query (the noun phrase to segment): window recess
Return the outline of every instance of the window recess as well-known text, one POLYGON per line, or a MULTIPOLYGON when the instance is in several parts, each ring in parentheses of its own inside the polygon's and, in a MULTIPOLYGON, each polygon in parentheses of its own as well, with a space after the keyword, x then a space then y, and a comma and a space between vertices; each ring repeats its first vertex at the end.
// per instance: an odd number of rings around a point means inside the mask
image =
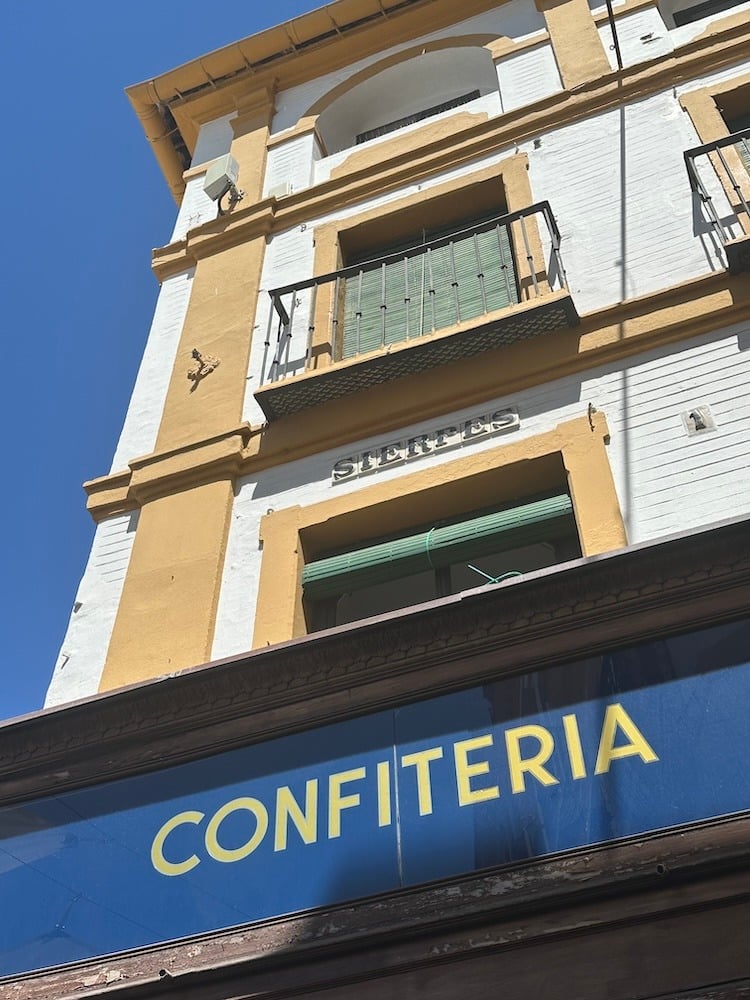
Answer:
POLYGON ((675 26, 679 27, 700 20, 704 18, 730 9, 740 4, 743 0, 704 0, 706 1, 686 8, 673 11, 673 18, 675 26))
POLYGON ((692 190, 700 200, 701 208, 713 232, 723 247, 730 273, 750 271, 750 115, 747 111, 750 95, 750 87, 744 86, 727 92, 716 99, 715 105, 724 121, 727 134, 685 152, 684 156, 692 190), (728 207, 722 193, 729 202, 728 207))
POLYGON ((315 559, 304 567, 302 579, 304 596, 313 630, 342 624, 483 585, 581 555, 570 496, 565 493, 532 500, 498 510, 473 513, 451 522, 422 527, 419 531, 315 559))
POLYGON ((355 141, 358 145, 384 135, 439 114, 454 109, 480 97, 479 88, 470 92, 415 113, 403 117, 391 122, 357 134, 355 141))
POLYGON ((736 136, 736 141, 733 146, 739 155, 745 169, 750 173, 750 112, 733 117, 726 117, 726 122, 729 132, 736 136))
POLYGON ((351 261, 358 269, 346 277, 340 355, 349 358, 478 317, 485 313, 504 308, 519 301, 516 272, 509 226, 502 224, 502 217, 494 215, 466 221, 448 230, 423 230, 419 237, 366 254, 366 259, 351 261))
POLYGON ((578 325, 578 316, 569 293, 560 248, 560 233, 548 202, 540 202, 515 211, 488 217, 435 237, 430 230, 401 244, 403 248, 374 257, 372 249, 357 256, 360 261, 336 271, 270 291, 271 304, 256 399, 270 421, 336 398, 455 361, 560 328, 578 325), (362 358, 356 367, 335 364, 362 358), (304 373, 315 374, 315 380, 295 380, 304 373))

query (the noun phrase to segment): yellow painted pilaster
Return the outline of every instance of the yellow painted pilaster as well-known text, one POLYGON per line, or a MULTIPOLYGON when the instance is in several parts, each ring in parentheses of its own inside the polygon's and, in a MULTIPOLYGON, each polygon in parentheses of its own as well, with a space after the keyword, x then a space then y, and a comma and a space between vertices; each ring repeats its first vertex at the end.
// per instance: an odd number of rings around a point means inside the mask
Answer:
POLYGON ((608 429, 605 414, 595 412, 564 422, 551 431, 518 441, 508 441, 492 449, 461 457, 436 469, 423 469, 391 481, 377 482, 356 492, 302 507, 297 506, 270 512, 260 521, 263 552, 253 642, 255 648, 306 634, 301 582, 304 563, 327 549, 346 549, 383 533, 383 525, 395 532, 473 510, 480 495, 486 503, 491 496, 498 504, 567 484, 573 502, 581 549, 585 557, 625 547, 627 538, 607 453, 608 429))
POLYGON ((537 7, 544 16, 563 84, 569 90, 610 73, 611 69, 587 0, 536 0, 537 7))
POLYGON ((261 199, 271 121, 274 111, 274 94, 272 90, 265 87, 246 96, 237 101, 238 116, 232 120, 233 139, 230 151, 240 166, 239 185, 245 193, 245 203, 253 204, 261 199))
POLYGON ((132 554, 100 684, 100 692, 157 677, 187 667, 205 663, 210 657, 220 582, 233 496, 232 479, 226 476, 221 479, 158 498, 144 504, 141 510, 132 554))

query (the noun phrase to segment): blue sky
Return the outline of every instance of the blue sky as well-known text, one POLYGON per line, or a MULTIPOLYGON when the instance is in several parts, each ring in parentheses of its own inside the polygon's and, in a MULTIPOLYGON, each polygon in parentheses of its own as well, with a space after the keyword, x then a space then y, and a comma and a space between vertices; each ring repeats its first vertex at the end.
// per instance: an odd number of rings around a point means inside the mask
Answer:
POLYGON ((193 0, 130 0, 129 4, 86 0, 39 0, 32 4, 11 3, 2 15, 0 112, 6 140, 0 160, 0 210, 5 221, 1 271, 5 313, 0 414, 4 435, 4 482, 0 502, 3 542, 1 614, 3 677, 0 719, 40 709, 94 532, 80 483, 108 471, 149 327, 158 289, 150 270, 150 248, 167 243, 177 211, 123 88, 319 5, 315 0, 278 0, 270 6, 245 1, 226 9, 193 0))

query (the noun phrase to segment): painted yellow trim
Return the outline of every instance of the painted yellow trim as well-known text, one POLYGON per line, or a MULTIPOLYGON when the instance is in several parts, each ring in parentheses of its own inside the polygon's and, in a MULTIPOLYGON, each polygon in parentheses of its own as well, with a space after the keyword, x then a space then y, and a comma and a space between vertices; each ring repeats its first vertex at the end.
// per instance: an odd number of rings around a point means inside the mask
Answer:
POLYGON ((583 416, 561 424, 549 432, 465 456, 435 468, 404 475, 392 481, 377 483, 304 508, 295 507, 269 513, 260 522, 263 551, 253 643, 254 649, 302 635, 306 632, 301 583, 303 563, 327 548, 349 546, 387 531, 396 533, 434 518, 451 516, 477 507, 477 496, 484 504, 504 502, 548 487, 566 485, 570 490, 583 555, 592 555, 620 548, 628 543, 606 450, 608 430, 604 414, 594 413, 591 419, 583 416))
MULTIPOLYGON (((724 138, 730 134, 717 102, 723 97, 742 91, 747 91, 743 96, 750 107, 750 74, 743 75, 683 94, 680 98, 680 104, 689 115, 702 144, 724 138)), ((750 220, 742 208, 731 180, 717 155, 711 154, 710 159, 729 202, 736 214, 744 233, 750 233, 750 220)), ((722 150, 727 164, 737 180, 745 200, 750 202, 750 177, 738 153, 731 145, 722 150)))
MULTIPOLYGON (((327 92, 310 106, 305 114, 306 118, 313 116, 318 117, 340 98, 361 84, 377 76, 389 68, 416 58, 421 54, 440 51, 450 48, 463 48, 468 47, 488 49, 498 41, 494 35, 486 34, 458 35, 436 40, 432 40, 398 52, 393 52, 350 76, 327 92)), ((507 38, 502 41, 512 41, 507 38)))
POLYGON ((295 126, 271 135, 268 140, 268 146, 269 150, 273 148, 284 144, 290 141, 312 133, 317 135, 317 116, 313 115, 308 115, 299 119, 295 126))
POLYGON ((453 0, 425 0, 405 10, 391 11, 389 0, 335 0, 330 4, 276 27, 232 44, 143 83, 130 86, 126 91, 176 198, 183 188, 182 167, 171 144, 160 108, 167 104, 191 153, 201 123, 226 115, 235 109, 235 102, 255 86, 278 85, 279 89, 288 89, 371 56, 383 50, 419 38, 427 30, 434 32, 494 7, 493 0, 462 0, 459 13, 453 0), (346 25, 369 15, 374 20, 336 36, 333 30, 337 11, 346 25), (327 33, 333 37, 309 44, 311 40, 327 33))
POLYGON ((141 505, 168 493, 200 486, 220 478, 236 476, 240 468, 244 450, 250 439, 250 425, 243 425, 213 440, 204 440, 170 452, 151 455, 136 459, 130 463, 131 475, 129 486, 131 493, 141 505))
MULTIPOLYGON (((528 177, 528 157, 524 154, 515 154, 491 166, 377 207, 315 227, 314 274, 319 275, 330 273, 342 266, 342 241, 357 229, 376 223, 385 241, 394 231, 391 221, 408 211, 421 210, 433 225, 445 217, 446 208, 454 207, 454 217, 466 216, 466 204, 477 207, 471 191, 489 182, 497 188, 495 203, 498 211, 514 211, 531 204, 531 189, 528 177)), ((319 370, 333 363, 341 347, 331 343, 329 317, 332 312, 336 284, 320 286, 316 302, 313 365, 319 370)), ((517 273, 522 299, 531 296, 533 289, 531 274, 526 256, 517 254, 517 273)), ((544 260, 537 220, 530 217, 526 225, 531 252, 536 261, 544 260)), ((375 169, 385 153, 379 148, 363 151, 363 168, 375 169)), ((474 324, 460 324, 455 328, 437 332, 431 336, 438 339, 474 324)), ((513 227, 516 246, 524 246, 516 222, 513 227)), ((391 352, 407 349, 412 345, 395 345, 390 348, 391 352)), ((537 279, 544 289, 547 275, 537 274, 537 279)), ((440 128, 440 123, 434 123, 425 129, 433 131, 440 128)))
POLYGON ((266 89, 246 96, 246 100, 238 104, 238 116, 230 121, 233 135, 231 151, 239 166, 239 185, 244 192, 244 197, 254 204, 261 199, 266 169, 267 149, 271 123, 274 111, 274 95, 272 90, 266 89))
POLYGON ((537 9, 541 11, 544 17, 563 84, 566 89, 572 90, 583 84, 611 74, 609 62, 588 4, 588 0, 536 0, 537 9))
POLYGON ((455 139, 457 134, 489 121, 488 112, 470 112, 462 110, 453 112, 449 117, 438 119, 406 133, 395 132, 392 136, 373 145, 358 146, 352 147, 348 155, 331 170, 330 179, 335 180, 360 171, 377 172, 384 161, 389 161, 395 157, 409 156, 415 150, 455 139))
MULTIPOLYGON (((410 377, 408 395, 399 380, 358 395, 356 408, 352 408, 350 397, 306 412, 301 419, 282 420, 269 425, 242 429, 245 442, 238 474, 246 475, 372 436, 388 433, 411 424, 516 392, 549 381, 730 326, 750 319, 750 288, 746 277, 719 272, 584 316, 580 326, 483 354, 481 365, 474 358, 451 365, 449 381, 440 369, 410 377)), ((130 470, 86 482, 87 507, 95 521, 139 506, 130 486, 130 470)), ((160 489, 166 492, 171 488, 170 477, 157 474, 159 463, 173 455, 150 455, 154 479, 161 479, 160 489)), ((193 445, 196 455, 201 445, 193 445)))
POLYGON ((143 681, 209 661, 234 494, 231 475, 226 474, 215 481, 170 493, 144 504, 139 515, 138 527, 99 687, 101 692, 143 681))
POLYGON ((252 336, 252 324, 255 313, 266 239, 260 236, 201 260, 194 277, 189 303, 162 414, 155 450, 164 451, 222 435, 241 421, 252 336), (198 382, 188 379, 194 349, 219 361, 219 366, 198 382))
POLYGON ((443 170, 462 166, 482 157, 511 148, 549 130, 558 129, 611 108, 673 87, 676 79, 684 79, 721 68, 746 57, 750 36, 750 17, 699 42, 693 42, 669 56, 625 69, 616 79, 612 75, 587 84, 574 94, 566 91, 494 119, 469 125, 460 133, 449 136, 439 133, 424 147, 414 141, 392 157, 385 143, 379 146, 381 161, 376 168, 352 169, 325 182, 278 199, 269 197, 253 205, 243 202, 236 212, 193 229, 186 239, 155 251, 152 267, 159 280, 190 268, 198 259, 255 236, 283 230, 342 209, 374 195, 416 183, 443 170))

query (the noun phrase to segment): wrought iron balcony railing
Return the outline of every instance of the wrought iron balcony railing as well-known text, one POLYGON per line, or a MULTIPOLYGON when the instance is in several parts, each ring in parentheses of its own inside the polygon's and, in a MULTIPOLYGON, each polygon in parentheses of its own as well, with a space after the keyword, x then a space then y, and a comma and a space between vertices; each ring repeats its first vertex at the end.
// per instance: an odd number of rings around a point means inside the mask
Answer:
POLYGON ((692 190, 699 198, 709 224, 724 251, 729 271, 736 272, 750 269, 750 127, 714 141, 685 151, 684 158, 692 190), (721 201, 729 202, 730 212, 722 214, 721 201), (718 180, 720 185, 711 182, 718 180))
POLYGON ((560 248, 560 234, 549 204, 545 201, 440 236, 429 241, 314 278, 269 291, 271 303, 258 399, 269 419, 382 382, 473 355, 492 348, 578 322, 569 294, 560 248), (292 377, 315 371, 317 387, 308 386, 306 400, 292 400, 292 377), (355 367, 337 363, 361 359, 355 367))

